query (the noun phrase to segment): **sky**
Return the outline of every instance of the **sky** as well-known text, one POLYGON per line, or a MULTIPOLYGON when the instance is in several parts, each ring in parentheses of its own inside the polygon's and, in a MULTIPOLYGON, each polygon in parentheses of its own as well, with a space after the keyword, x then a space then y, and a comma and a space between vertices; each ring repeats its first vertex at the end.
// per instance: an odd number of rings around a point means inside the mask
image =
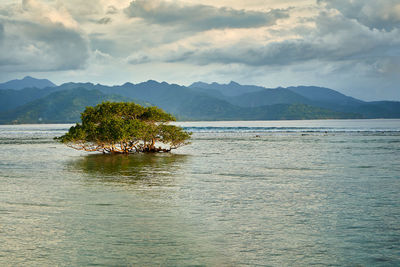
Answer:
POLYGON ((66 82, 90 82, 111 85, 129 82, 135 83, 152 80, 188 85, 197 81, 227 83, 233 80, 242 84, 253 84, 271 88, 304 85, 311 85, 327 87, 364 100, 400 100, 400 0, 178 0, 0 0, 0 83, 29 75, 38 78, 46 78, 58 84, 66 82))

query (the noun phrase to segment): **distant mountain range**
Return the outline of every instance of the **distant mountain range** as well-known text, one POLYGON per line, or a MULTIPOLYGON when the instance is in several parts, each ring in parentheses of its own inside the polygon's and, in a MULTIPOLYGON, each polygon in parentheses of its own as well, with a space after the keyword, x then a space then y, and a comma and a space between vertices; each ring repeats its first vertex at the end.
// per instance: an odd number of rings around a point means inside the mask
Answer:
POLYGON ((196 82, 188 87, 150 80, 146 82, 136 84, 126 83, 122 85, 110 86, 88 83, 65 83, 59 86, 46 79, 41 80, 26 76, 23 80, 15 80, 0 84, 0 124, 19 123, 71 123, 80 121, 80 114, 86 106, 93 106, 104 101, 133 101, 143 105, 156 105, 175 115, 180 120, 275 120, 298 119, 339 119, 362 118, 400 118, 400 102, 394 101, 383 101, 367 102, 356 99, 327 88, 308 86, 268 89, 263 87, 250 85, 243 85, 233 82, 226 84, 196 82))
POLYGON ((0 89, 9 89, 18 90, 26 88, 38 88, 40 89, 48 87, 55 87, 56 85, 50 81, 46 79, 36 79, 32 77, 28 76, 27 76, 20 80, 17 80, 19 79, 9 81, 4 83, 0 83, 0 89))

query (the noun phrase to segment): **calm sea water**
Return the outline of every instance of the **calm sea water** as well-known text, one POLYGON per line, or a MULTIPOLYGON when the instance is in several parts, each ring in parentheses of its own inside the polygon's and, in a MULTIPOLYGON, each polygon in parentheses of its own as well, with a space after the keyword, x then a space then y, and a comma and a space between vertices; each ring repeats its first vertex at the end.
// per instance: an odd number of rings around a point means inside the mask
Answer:
POLYGON ((178 149, 172 154, 116 156, 83 153, 54 142, 52 138, 63 134, 70 125, 36 125, 0 126, 0 266, 85 266, 89 265, 110 266, 289 266, 329 265, 336 266, 400 266, 400 120, 340 120, 333 121, 223 122, 193 122, 179 123, 194 133, 191 145, 178 149))

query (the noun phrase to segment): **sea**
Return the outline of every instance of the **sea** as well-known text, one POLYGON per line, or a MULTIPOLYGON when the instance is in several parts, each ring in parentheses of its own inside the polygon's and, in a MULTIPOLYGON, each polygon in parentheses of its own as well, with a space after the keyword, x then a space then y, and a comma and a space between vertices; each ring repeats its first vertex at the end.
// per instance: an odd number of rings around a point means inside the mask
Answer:
POLYGON ((193 133, 191 143, 170 153, 121 155, 107 155, 77 151, 54 141, 54 137, 63 135, 71 125, 0 125, 0 266, 400 266, 400 119, 378 119, 372 120, 256 121, 175 122, 193 133))

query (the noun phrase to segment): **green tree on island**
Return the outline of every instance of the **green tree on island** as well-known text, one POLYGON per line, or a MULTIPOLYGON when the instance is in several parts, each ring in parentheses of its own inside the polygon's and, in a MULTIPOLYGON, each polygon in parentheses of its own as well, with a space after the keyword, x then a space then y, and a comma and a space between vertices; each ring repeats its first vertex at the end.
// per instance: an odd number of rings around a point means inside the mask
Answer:
POLYGON ((191 134, 185 131, 180 127, 167 124, 171 121, 176 121, 175 117, 156 107, 144 107, 134 103, 118 102, 104 102, 94 107, 87 107, 81 115, 81 124, 78 123, 70 128, 66 134, 55 139, 77 150, 94 151, 99 151, 105 153, 120 153, 155 152, 168 152, 181 146, 187 144, 191 134))

